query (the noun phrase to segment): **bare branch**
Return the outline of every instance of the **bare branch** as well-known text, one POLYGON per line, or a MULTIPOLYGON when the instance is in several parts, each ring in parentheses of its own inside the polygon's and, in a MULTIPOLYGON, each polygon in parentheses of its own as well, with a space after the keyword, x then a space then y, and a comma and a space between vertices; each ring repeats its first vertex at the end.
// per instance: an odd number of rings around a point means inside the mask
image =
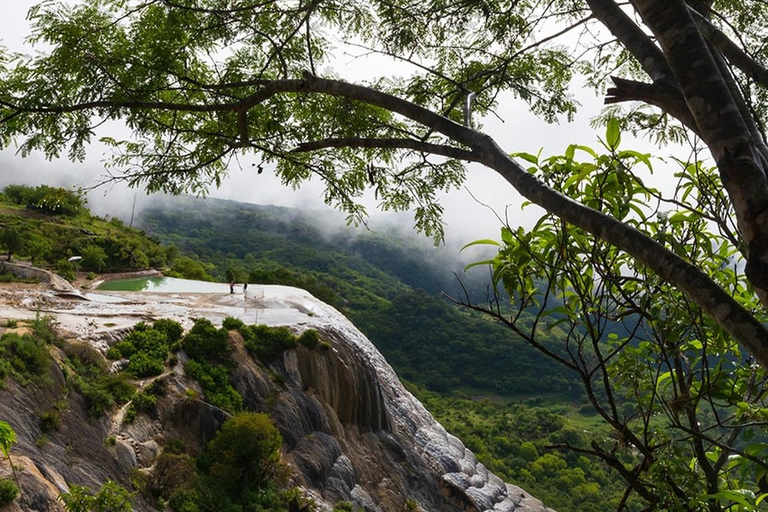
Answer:
POLYGON ((391 138, 387 139, 367 138, 335 138, 302 143, 290 151, 292 153, 307 152, 330 148, 340 148, 344 147, 353 148, 411 149, 425 153, 429 153, 455 159, 476 162, 480 161, 473 152, 450 146, 430 143, 409 139, 391 138))

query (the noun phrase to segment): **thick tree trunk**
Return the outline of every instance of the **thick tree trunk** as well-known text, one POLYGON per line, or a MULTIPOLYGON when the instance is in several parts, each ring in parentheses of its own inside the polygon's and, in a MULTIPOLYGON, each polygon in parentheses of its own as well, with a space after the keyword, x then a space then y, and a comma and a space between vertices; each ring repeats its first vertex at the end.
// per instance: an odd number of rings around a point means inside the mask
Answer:
POLYGON ((741 235, 748 249, 747 277, 757 290, 763 305, 768 308, 768 182, 765 164, 760 152, 763 141, 754 141, 754 134, 749 128, 749 121, 742 117, 741 98, 733 95, 735 91, 730 88, 707 43, 701 34, 687 4, 681 0, 633 0, 633 3, 647 25, 653 32, 665 55, 702 138, 709 148, 716 162, 724 185, 734 206, 741 235))

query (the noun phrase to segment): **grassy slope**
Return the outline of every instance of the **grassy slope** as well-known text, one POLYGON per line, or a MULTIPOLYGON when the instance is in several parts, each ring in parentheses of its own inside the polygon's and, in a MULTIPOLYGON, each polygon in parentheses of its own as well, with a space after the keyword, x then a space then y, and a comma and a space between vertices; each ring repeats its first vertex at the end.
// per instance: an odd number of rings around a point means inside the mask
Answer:
POLYGON ((0 194, 0 226, 6 229, 16 229, 21 233, 22 247, 15 256, 22 259, 32 260, 35 264, 54 268, 69 278, 74 267, 66 261, 70 256, 87 256, 79 263, 79 269, 87 271, 121 271, 165 265, 166 251, 159 243, 140 230, 127 227, 118 218, 109 220, 91 215, 87 209, 73 216, 49 215, 8 202, 0 194), (91 258, 87 257, 89 249, 98 256, 91 258))

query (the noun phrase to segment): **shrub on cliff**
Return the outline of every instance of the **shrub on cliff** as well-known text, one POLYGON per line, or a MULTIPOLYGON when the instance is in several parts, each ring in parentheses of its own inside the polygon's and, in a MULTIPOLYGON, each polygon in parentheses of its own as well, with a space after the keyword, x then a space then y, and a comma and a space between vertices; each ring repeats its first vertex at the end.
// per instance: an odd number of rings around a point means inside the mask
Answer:
POLYGON ((185 371, 199 382, 205 394, 205 400, 226 410, 233 412, 242 409, 242 398, 230 383, 230 370, 234 365, 230 352, 230 347, 227 329, 217 329, 208 319, 197 319, 194 325, 183 339, 182 347, 190 359, 185 365, 185 371))
POLYGON ((105 360, 98 351, 85 344, 67 345, 64 350, 67 357, 66 362, 70 372, 69 377, 75 388, 86 400, 89 417, 99 417, 115 405, 123 404, 132 398, 135 391, 126 374, 110 374, 105 360))
POLYGON ((310 349, 315 349, 319 345, 320 341, 320 337, 317 331, 310 329, 305 331, 299 336, 298 341, 299 344, 306 347, 310 349))
POLYGON ((96 494, 94 494, 84 486, 72 485, 68 492, 62 493, 59 497, 63 504, 67 512, 132 512, 132 501, 135 493, 131 493, 113 481, 108 480, 96 494))
POLYGON ((25 384, 31 380, 43 377, 50 366, 51 360, 44 342, 29 334, 20 335, 14 332, 7 332, 0 339, 0 379, 4 380, 9 375, 13 375, 20 383, 25 384))
POLYGON ((1 507, 10 503, 18 496, 19 490, 13 481, 9 479, 0 479, 0 507, 1 507))
POLYGON ((289 328, 285 327, 271 327, 264 325, 254 325, 249 327, 244 331, 245 347, 262 361, 269 361, 276 358, 283 352, 297 347, 298 343, 297 338, 289 328))
POLYGON ((172 346, 180 339, 183 331, 181 325, 172 320, 162 319, 157 321, 151 326, 141 322, 122 340, 109 350, 108 356, 112 358, 126 357, 130 359, 127 371, 138 377, 145 377, 157 375, 162 372, 172 346))
POLYGON ((226 329, 217 329, 208 319, 197 319, 193 326, 183 340, 182 347, 190 358, 200 361, 207 361, 211 363, 226 363, 230 361, 228 335, 226 329))
POLYGON ((248 501, 262 497, 267 493, 262 492, 268 489, 274 489, 273 481, 277 476, 280 463, 280 455, 279 450, 282 443, 282 438, 269 417, 264 414, 249 412, 241 412, 226 421, 215 437, 208 445, 206 452, 201 456, 200 465, 206 475, 206 483, 216 494, 222 493, 234 503, 242 502, 247 496, 248 501))

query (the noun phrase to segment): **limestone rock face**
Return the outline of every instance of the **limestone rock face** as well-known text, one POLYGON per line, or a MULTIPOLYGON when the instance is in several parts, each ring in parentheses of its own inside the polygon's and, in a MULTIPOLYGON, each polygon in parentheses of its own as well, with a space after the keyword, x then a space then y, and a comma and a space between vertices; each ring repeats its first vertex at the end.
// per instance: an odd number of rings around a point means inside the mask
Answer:
MULTIPOLYGON (((258 362, 246 352, 238 332, 230 335, 237 365, 232 382, 243 396, 245 408, 269 414, 283 436, 283 458, 291 469, 292 483, 299 486, 327 511, 338 501, 349 501, 366 512, 393 512, 402 510, 408 500, 429 512, 544 512, 549 510, 524 490, 504 482, 485 468, 461 441, 447 432, 403 386, 377 349, 343 315, 299 289, 263 285, 253 299, 225 294, 120 294, 127 302, 73 303, 42 297, 48 312, 58 317, 62 328, 99 347, 113 342, 116 329, 125 329, 130 319, 170 317, 189 326, 190 318, 205 317, 219 323, 227 316, 240 317, 244 322, 289 326, 297 332, 313 327, 327 344, 311 350, 304 347, 284 352, 276 361, 258 362)), ((21 510, 60 510, 54 496, 68 485, 77 484, 96 488, 108 478, 129 487, 131 471, 149 471, 168 439, 181 439, 194 450, 200 450, 226 419, 227 413, 202 401, 190 398, 189 388, 199 390, 178 365, 165 379, 165 391, 154 415, 140 414, 132 424, 122 425, 119 410, 110 418, 86 419, 82 399, 73 393, 60 430, 53 432, 41 447, 38 414, 61 395, 64 383, 60 371, 52 369, 53 387, 21 388, 15 384, 0 393, 0 416, 15 427, 20 440, 13 450, 14 461, 22 460, 35 497, 26 501, 21 510), (106 447, 104 440, 113 435, 117 441, 106 447)), ((138 501, 135 510, 152 510, 146 502, 138 501)), ((36 300, 26 300, 33 312, 36 300)))

